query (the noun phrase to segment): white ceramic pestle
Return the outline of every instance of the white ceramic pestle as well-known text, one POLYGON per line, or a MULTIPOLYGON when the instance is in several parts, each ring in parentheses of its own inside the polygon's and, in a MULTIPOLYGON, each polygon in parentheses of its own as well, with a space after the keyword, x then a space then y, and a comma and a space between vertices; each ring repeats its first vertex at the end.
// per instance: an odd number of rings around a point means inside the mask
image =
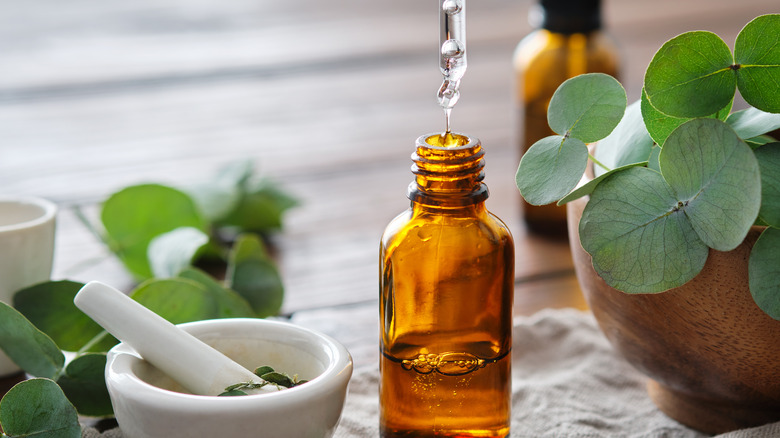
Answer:
MULTIPOLYGON (((135 349, 142 358, 153 365, 194 394, 215 396, 223 392, 227 386, 242 382, 263 382, 259 377, 212 347, 179 328, 111 286, 94 281, 83 286, 74 299, 75 305, 115 337, 135 349)), ((244 392, 251 394, 279 391, 275 385, 268 385, 258 389, 244 392)))

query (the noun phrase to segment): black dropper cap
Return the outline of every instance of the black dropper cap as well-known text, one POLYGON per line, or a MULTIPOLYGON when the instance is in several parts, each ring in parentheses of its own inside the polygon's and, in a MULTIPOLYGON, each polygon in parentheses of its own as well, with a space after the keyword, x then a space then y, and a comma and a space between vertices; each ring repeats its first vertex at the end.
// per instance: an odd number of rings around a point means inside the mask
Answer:
POLYGON ((543 15, 542 24, 542 28, 546 29, 552 32, 568 34, 577 33, 586 33, 597 30, 601 28, 601 0, 540 0, 543 15))

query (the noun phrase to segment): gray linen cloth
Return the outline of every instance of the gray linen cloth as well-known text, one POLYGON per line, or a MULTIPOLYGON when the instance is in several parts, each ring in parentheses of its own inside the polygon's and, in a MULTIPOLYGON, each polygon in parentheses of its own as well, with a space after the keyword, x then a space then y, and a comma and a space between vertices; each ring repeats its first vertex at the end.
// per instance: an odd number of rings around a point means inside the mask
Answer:
MULTIPOLYGON (((511 438, 571 437, 584 438, 702 438, 708 436, 687 428, 668 418, 655 407, 645 392, 646 378, 616 354, 599 330, 591 314, 570 309, 542 311, 532 316, 516 318, 513 335, 512 374, 513 385, 511 438)), ((378 372, 373 366, 357 370, 352 378, 344 412, 334 438, 365 438, 378 436, 378 372)), ((718 438, 780 438, 780 422, 724 434, 718 438)), ((123 438, 116 430, 105 432, 101 435, 94 431, 86 429, 83 438, 123 438)))

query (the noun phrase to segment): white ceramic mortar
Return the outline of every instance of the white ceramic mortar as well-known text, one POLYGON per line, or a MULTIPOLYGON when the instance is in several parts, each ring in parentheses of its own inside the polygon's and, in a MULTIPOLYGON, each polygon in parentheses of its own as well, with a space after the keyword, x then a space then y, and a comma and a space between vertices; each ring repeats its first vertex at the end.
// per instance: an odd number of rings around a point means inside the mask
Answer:
POLYGON ((122 342, 108 353, 106 380, 118 423, 126 438, 266 437, 271 438, 311 438, 332 436, 341 414, 352 369, 351 357, 345 348, 330 337, 289 323, 257 319, 221 319, 181 324, 181 328, 223 353, 249 370, 266 364, 277 370, 310 381, 297 387, 258 395, 227 397, 192 395, 162 372, 139 357, 135 350, 122 342))

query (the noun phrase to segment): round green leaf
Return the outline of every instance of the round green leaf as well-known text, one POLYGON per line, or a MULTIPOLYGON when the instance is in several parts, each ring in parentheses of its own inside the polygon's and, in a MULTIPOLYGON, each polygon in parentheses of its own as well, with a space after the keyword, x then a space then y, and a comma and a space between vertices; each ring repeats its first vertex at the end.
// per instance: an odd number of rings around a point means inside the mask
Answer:
POLYGON ((263 181, 254 184, 246 183, 246 191, 239 201, 236 207, 229 215, 219 222, 222 225, 229 225, 236 226, 246 231, 262 232, 281 228, 283 213, 290 208, 298 205, 298 201, 268 181, 263 181))
POLYGON ((769 113, 753 108, 748 109, 736 112, 730 115, 725 121, 732 127, 739 137, 745 140, 757 137, 780 128, 780 114, 769 113))
POLYGON ((80 438, 82 433, 75 408, 70 403, 58 385, 49 379, 30 379, 16 385, 7 392, 0 402, 0 422, 6 435, 11 438, 22 437, 49 438, 80 438))
POLYGON ((682 285, 697 275, 705 264, 709 249, 699 238, 682 211, 674 208, 678 200, 659 173, 643 167, 631 167, 608 177, 596 187, 583 213, 579 228, 583 248, 592 256, 593 266, 598 273, 610 286, 628 293, 658 293, 682 285))
POLYGON ((674 191, 680 203, 678 208, 685 213, 702 241, 710 247, 722 251, 730 251, 740 244, 757 217, 761 201, 761 183, 758 163, 752 151, 725 122, 714 119, 694 119, 680 126, 669 137, 660 153, 659 160, 662 175, 674 191))
MULTIPOLYGON (((639 100, 628 106, 622 119, 612 133, 597 143, 595 150, 595 156, 599 162, 612 169, 635 163, 646 162, 650 153, 653 143, 643 122, 639 100)), ((607 171, 599 166, 595 166, 595 175, 600 176, 607 171)))
POLYGON ((231 289, 239 293, 249 303, 256 314, 260 317, 264 317, 277 314, 282 306, 284 291, 282 280, 275 265, 268 255, 260 238, 254 234, 241 234, 235 243, 230 256, 227 277, 231 289))
POLYGON ((181 278, 174 278, 170 279, 154 279, 143 283, 129 296, 173 324, 217 318, 218 313, 218 304, 206 287, 194 281, 181 278))
POLYGON ((564 136, 574 137, 585 143, 595 142, 607 136, 615 128, 622 117, 627 103, 626 93, 621 84, 611 76, 601 73, 590 73, 571 78, 562 83, 553 95, 548 107, 548 124, 554 132, 564 136))
POLYGON ((218 222, 222 220, 236 208, 244 192, 244 185, 254 172, 252 160, 241 160, 229 163, 220 169, 212 180, 197 185, 187 190, 187 192, 197 204, 204 215, 210 222, 218 222))
POLYGON ((204 286, 213 296, 219 308, 217 318, 225 318, 256 317, 256 315, 247 301, 236 292, 225 287, 207 274, 199 270, 193 268, 189 268, 179 272, 179 277, 192 280, 197 282, 204 286))
MULTIPOLYGON (((643 120, 650 135, 657 145, 663 146, 667 138, 676 128, 691 119, 690 118, 674 117, 662 113, 652 106, 647 98, 646 90, 642 89, 641 109, 643 120)), ((727 105, 718 112, 708 116, 710 118, 715 118, 721 120, 726 120, 732 107, 733 98, 727 105)))
POLYGON ((173 188, 155 184, 146 184, 126 188, 112 195, 102 206, 101 219, 108 235, 112 248, 130 271, 139 278, 144 279, 153 276, 147 256, 147 250, 150 242, 157 236, 180 227, 191 227, 205 231, 206 225, 192 199, 185 194, 173 188))
POLYGON ((57 382, 67 397, 81 415, 97 417, 103 417, 113 415, 113 410, 104 377, 106 362, 106 353, 91 353, 77 357, 69 363, 65 370, 65 374, 59 378, 57 382))
POLYGON ((18 311, 4 303, 0 301, 0 349, 4 351, 11 360, 28 373, 37 377, 53 377, 62 369, 64 362, 64 356, 59 348, 49 336, 39 330, 18 311))
MULTIPOLYGON (((78 291, 83 287, 82 283, 67 281, 56 281, 43 283, 27 288, 17 293, 14 297, 14 307, 41 331, 45 333, 63 350, 75 352, 81 349, 96 336, 104 332, 103 328, 82 312, 73 304, 73 300, 78 291)), ((107 335, 105 340, 96 347, 105 352, 119 341, 107 335)))
POLYGON ((663 114, 681 118, 703 117, 716 113, 727 105, 734 98, 736 83, 735 74, 731 67, 733 60, 730 49, 716 34, 704 31, 696 31, 682 34, 666 42, 654 56, 646 71, 644 85, 649 103, 663 114))
POLYGON ((166 233, 160 234, 151 240, 148 247, 147 255, 154 278, 168 278, 176 276, 182 270, 191 266, 194 257, 200 248, 209 242, 209 237, 201 230, 191 227, 180 227, 166 233))
POLYGON ((766 228, 752 248, 748 264, 749 280, 749 288, 756 304, 766 313, 775 320, 780 320, 780 283, 778 279, 780 275, 780 229, 772 228, 766 228))
POLYGON ((581 178, 587 166, 588 154, 587 146, 581 141, 575 138, 566 138, 559 136, 550 136, 540 140, 530 147, 521 158, 516 175, 516 185, 527 202, 534 205, 548 204, 557 201, 574 189, 581 178))
POLYGON ((776 228, 780 228, 780 142, 775 142, 761 146, 753 151, 758 161, 761 175, 761 207, 759 213, 760 218, 766 223, 776 228))
POLYGON ((614 169, 595 178, 578 187, 563 198, 556 204, 562 205, 584 196, 591 194, 599 183, 612 174, 619 172, 631 167, 642 166, 648 164, 645 162, 639 162, 630 164, 614 169))
POLYGON ((757 17, 746 25, 736 38, 734 53, 736 62, 740 66, 737 72, 737 85, 743 98, 751 105, 764 111, 775 113, 780 112, 780 95, 777 91, 780 84, 780 14, 771 14, 757 17))

